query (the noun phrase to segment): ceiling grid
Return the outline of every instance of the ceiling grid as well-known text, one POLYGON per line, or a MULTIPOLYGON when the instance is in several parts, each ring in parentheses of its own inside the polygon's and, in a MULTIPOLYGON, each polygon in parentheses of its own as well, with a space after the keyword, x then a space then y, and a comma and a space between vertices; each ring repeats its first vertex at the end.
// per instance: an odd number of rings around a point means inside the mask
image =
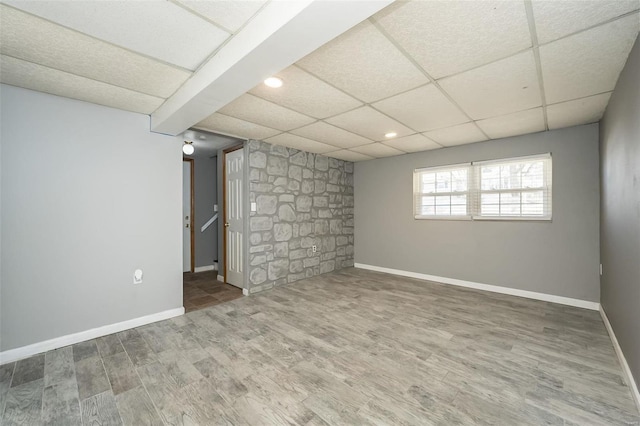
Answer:
MULTIPOLYGON (((457 103, 440 85, 437 80, 432 77, 426 70, 411 57, 379 24, 372 20, 380 32, 386 37, 415 65, 444 96, 463 114, 467 117, 468 121, 473 121, 472 119, 457 103)), ((478 130, 486 136, 488 140, 488 137, 478 126, 478 130)))
POLYGON ((541 63, 536 27, 531 0, 524 0, 527 17, 532 43, 533 52, 536 65, 536 70, 538 77, 538 82, 540 90, 540 95, 542 103, 542 108, 545 130, 549 130, 548 124, 546 94, 545 96, 544 82, 541 63))

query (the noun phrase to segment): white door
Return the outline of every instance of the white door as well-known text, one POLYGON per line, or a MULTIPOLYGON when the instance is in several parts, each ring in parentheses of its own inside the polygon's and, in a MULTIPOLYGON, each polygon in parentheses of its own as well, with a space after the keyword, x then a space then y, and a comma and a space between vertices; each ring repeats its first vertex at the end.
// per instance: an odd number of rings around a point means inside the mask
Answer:
POLYGON ((239 149, 225 154, 226 207, 226 220, 225 224, 226 232, 226 271, 225 282, 241 288, 243 287, 243 199, 242 195, 243 187, 243 149, 239 149))
POLYGON ((183 221, 182 225, 183 237, 183 272, 191 272, 191 189, 191 162, 187 161, 183 161, 183 221))

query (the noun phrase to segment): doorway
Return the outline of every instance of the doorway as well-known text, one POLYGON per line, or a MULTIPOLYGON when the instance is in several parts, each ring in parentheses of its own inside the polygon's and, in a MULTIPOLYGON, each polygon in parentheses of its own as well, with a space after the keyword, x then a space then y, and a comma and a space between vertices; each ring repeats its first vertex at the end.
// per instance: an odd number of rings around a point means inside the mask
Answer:
POLYGON ((194 160, 183 158, 183 272, 194 272, 195 263, 194 248, 194 242, 195 240, 193 222, 194 224, 194 214, 195 209, 194 204, 194 160))
POLYGON ((223 202, 218 197, 218 182, 222 180, 218 173, 218 156, 201 149, 191 157, 183 158, 183 215, 182 219, 183 239, 183 303, 186 313, 207 308, 242 297, 242 290, 219 279, 218 262, 218 246, 223 244, 217 227, 222 219, 222 211, 218 212, 218 204, 223 202))
POLYGON ((224 181, 223 190, 223 219, 224 233, 223 237, 224 259, 223 275, 225 282, 239 288, 244 288, 244 270, 243 265, 244 257, 243 238, 244 214, 243 210, 244 168, 244 150, 242 144, 223 150, 223 177, 224 181))

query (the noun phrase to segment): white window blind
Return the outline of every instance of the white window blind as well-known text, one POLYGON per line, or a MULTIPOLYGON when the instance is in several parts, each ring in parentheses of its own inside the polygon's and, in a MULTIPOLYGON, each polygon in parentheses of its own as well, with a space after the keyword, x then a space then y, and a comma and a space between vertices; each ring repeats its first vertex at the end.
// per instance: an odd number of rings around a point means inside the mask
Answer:
POLYGON ((414 170, 414 218, 419 219, 472 219, 515 220, 550 220, 552 213, 552 156, 548 153, 541 155, 495 160, 419 169, 414 170))
POLYGON ((451 166, 420 169, 414 170, 414 214, 416 218, 470 218, 469 205, 469 183, 470 163, 451 166))
POLYGON ((552 164, 550 154, 535 156, 523 157, 492 161, 474 162, 474 168, 475 178, 477 187, 474 199, 473 216, 477 219, 532 219, 547 220, 551 219, 552 195, 552 164))

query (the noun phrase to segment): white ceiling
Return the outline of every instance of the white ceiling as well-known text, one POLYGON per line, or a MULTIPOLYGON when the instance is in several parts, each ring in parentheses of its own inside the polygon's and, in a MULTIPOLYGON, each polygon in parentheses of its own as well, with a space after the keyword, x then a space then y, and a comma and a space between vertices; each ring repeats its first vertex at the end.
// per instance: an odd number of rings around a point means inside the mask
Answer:
POLYGON ((2 64, 1 82, 40 91, 146 114, 152 114, 171 97, 212 57, 256 17, 268 2, 264 0, 236 1, 217 1, 161 0, 139 1, 0 0, 0 49, 2 64))
MULTIPOLYGON (((258 139, 351 161, 360 161, 589 123, 599 121, 640 28, 640 0, 591 0, 431 1, 396 2, 382 9, 389 1, 342 2, 340 14, 336 8, 306 8, 318 24, 342 20, 342 28, 352 28, 334 38, 337 25, 326 43, 311 53, 298 56, 280 43, 255 38, 279 15, 282 22, 267 32, 275 34, 289 22, 288 30, 301 27, 291 18, 281 19, 287 8, 305 12, 300 3, 275 1, 198 1, 182 0, 137 2, 103 1, 96 2, 0 0, 0 82, 146 114, 173 107, 181 123, 194 123, 196 128, 242 138, 258 139), (212 60, 227 61, 241 41, 245 46, 261 44, 252 61, 235 61, 251 85, 228 90, 224 103, 208 95, 198 98, 180 92, 204 90, 197 76, 221 76, 212 60), (281 89, 272 89, 260 84, 251 88, 265 73, 278 75, 285 83, 281 89), (260 56, 266 64, 269 51, 287 68, 256 70, 260 56), (384 137, 389 131, 398 135, 390 140, 384 137)), ((299 33, 299 45, 317 45, 321 38, 307 39, 314 29, 299 33)), ((229 80, 220 80, 217 93, 230 87, 229 80)), ((227 79, 240 78, 236 67, 227 79)))
MULTIPOLYGON (((621 70, 640 29, 640 1, 533 1, 440 2, 434 1, 396 2, 277 74, 285 83, 281 89, 273 89, 260 84, 222 109, 221 113, 268 128, 270 132, 284 131, 269 137, 268 141, 309 151, 313 141, 323 143, 313 151, 352 161, 359 161, 494 139, 595 122, 601 118, 621 70), (309 122, 294 128, 292 111, 308 116, 309 122), (277 118, 267 118, 276 108, 280 111, 277 118), (392 140, 384 137, 387 132, 398 133, 392 140), (325 145, 336 147, 332 152, 325 145), (265 101, 258 105, 257 97, 265 101)), ((197 127, 249 137, 240 130, 217 128, 205 119, 197 127)))

